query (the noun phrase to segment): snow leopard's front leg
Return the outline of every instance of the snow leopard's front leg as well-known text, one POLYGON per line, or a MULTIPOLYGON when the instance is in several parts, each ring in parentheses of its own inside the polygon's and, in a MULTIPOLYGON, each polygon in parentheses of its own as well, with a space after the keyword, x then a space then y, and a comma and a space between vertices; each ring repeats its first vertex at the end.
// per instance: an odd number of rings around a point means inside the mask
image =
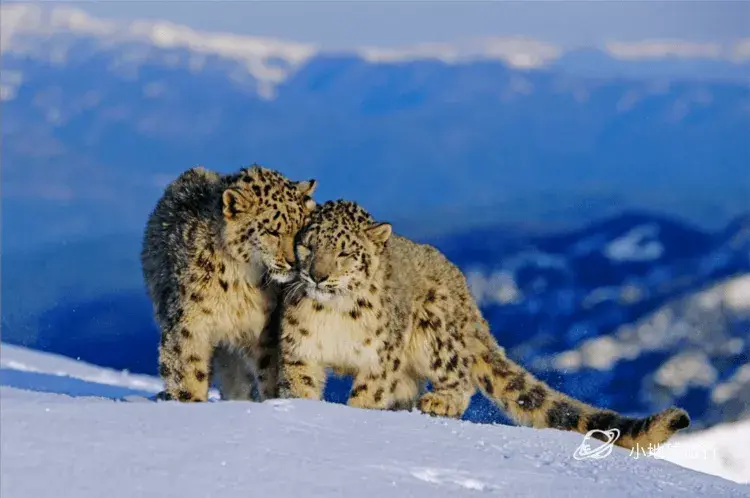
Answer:
POLYGON ((292 316, 284 316, 280 334, 278 395, 282 398, 289 398, 322 399, 327 377, 325 366, 312 360, 302 358, 298 353, 301 342, 305 340, 309 333, 306 329, 300 327, 298 321, 292 316))
POLYGON ((280 348, 279 339, 280 333, 278 315, 279 311, 275 311, 270 320, 262 332, 257 342, 248 352, 253 362, 255 369, 255 377, 257 389, 261 401, 278 397, 279 393, 279 384, 280 348))
POLYGON ((165 398, 186 402, 206 401, 208 397, 210 366, 213 349, 208 332, 195 323, 185 320, 176 323, 162 333, 159 358, 159 372, 165 383, 165 398))
POLYGON ((300 359, 293 356, 287 356, 282 359, 282 364, 280 370, 279 393, 279 398, 301 398, 318 400, 322 399, 326 381, 326 373, 325 369, 322 365, 310 362, 305 362, 300 359))
POLYGON ((353 407, 371 409, 390 409, 396 400, 396 395, 411 381, 403 374, 403 362, 391 347, 383 347, 379 364, 381 369, 371 372, 360 372, 355 376, 349 399, 347 404, 353 407))

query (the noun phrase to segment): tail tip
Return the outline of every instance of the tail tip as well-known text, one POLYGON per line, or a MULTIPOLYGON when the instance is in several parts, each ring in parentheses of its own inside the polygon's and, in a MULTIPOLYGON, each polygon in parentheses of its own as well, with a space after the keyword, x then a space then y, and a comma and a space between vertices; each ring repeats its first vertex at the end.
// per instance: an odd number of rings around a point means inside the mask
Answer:
POLYGON ((669 409, 670 414, 669 415, 671 419, 669 425, 669 429, 675 432, 689 427, 691 422, 688 413, 683 409, 674 407, 669 409))

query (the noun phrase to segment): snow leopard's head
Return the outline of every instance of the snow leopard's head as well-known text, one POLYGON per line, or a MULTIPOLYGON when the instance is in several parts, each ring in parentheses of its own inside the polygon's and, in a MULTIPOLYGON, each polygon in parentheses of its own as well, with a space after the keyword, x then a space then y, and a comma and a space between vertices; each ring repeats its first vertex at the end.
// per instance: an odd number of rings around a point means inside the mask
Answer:
POLYGON ((294 238, 300 228, 305 224, 316 204, 311 197, 317 185, 315 180, 292 182, 277 171, 264 168, 256 165, 242 170, 224 191, 222 196, 223 214, 225 222, 223 234, 226 247, 235 259, 248 263, 252 261, 261 263, 265 268, 270 278, 279 283, 286 283, 294 278, 295 271, 294 238))
POLYGON ((320 301, 326 301, 349 292, 357 291, 367 285, 380 266, 382 254, 392 233, 391 224, 375 222, 372 216, 360 206, 350 201, 339 200, 327 202, 315 209, 308 224, 299 232, 295 248, 300 280, 308 296, 320 301))

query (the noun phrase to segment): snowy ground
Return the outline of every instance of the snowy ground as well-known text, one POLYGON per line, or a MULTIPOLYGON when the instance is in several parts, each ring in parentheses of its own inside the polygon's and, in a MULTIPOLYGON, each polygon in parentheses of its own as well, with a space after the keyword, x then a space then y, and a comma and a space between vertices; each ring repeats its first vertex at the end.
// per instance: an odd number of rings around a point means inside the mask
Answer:
POLYGON ((707 473, 717 475, 742 483, 750 483, 750 420, 743 421, 719 426, 687 436, 677 437, 659 449, 658 456, 686 467, 707 473))
MULTIPOLYGON (((577 434, 429 418, 415 413, 363 411, 323 402, 277 400, 260 404, 239 402, 190 404, 148 401, 143 398, 161 389, 158 379, 119 373, 61 358, 4 345, 0 354, 0 478, 0 494, 3 498, 92 497, 123 498, 155 496, 162 498, 275 496, 280 497, 426 497, 491 495, 504 496, 555 497, 591 495, 615 497, 750 496, 750 486, 684 468, 658 458, 635 457, 618 447, 604 459, 577 460, 572 457, 583 438, 577 434)), ((708 432, 684 439, 696 445, 721 445, 723 436, 708 432)), ((748 423, 731 430, 735 444, 748 430, 748 423)), ((717 461, 709 471, 723 472, 717 461)), ((706 462, 687 458, 694 467, 706 462)), ((741 465, 731 469, 744 473, 741 465)))

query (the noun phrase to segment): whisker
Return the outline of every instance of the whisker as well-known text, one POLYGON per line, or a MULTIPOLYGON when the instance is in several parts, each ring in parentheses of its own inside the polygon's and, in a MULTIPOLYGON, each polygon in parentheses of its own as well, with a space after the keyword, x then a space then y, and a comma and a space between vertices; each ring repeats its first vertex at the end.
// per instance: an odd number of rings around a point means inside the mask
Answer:
POLYGON ((289 286, 288 286, 285 292, 283 302, 285 305, 289 303, 292 296, 295 290, 295 287, 296 283, 289 286))
POLYGON ((284 304, 288 304, 296 295, 301 289, 304 285, 304 282, 297 281, 290 285, 284 298, 284 304))
POLYGON ((265 268, 264 271, 262 280, 261 285, 261 289, 266 289, 271 283, 271 272, 269 268, 265 268))

